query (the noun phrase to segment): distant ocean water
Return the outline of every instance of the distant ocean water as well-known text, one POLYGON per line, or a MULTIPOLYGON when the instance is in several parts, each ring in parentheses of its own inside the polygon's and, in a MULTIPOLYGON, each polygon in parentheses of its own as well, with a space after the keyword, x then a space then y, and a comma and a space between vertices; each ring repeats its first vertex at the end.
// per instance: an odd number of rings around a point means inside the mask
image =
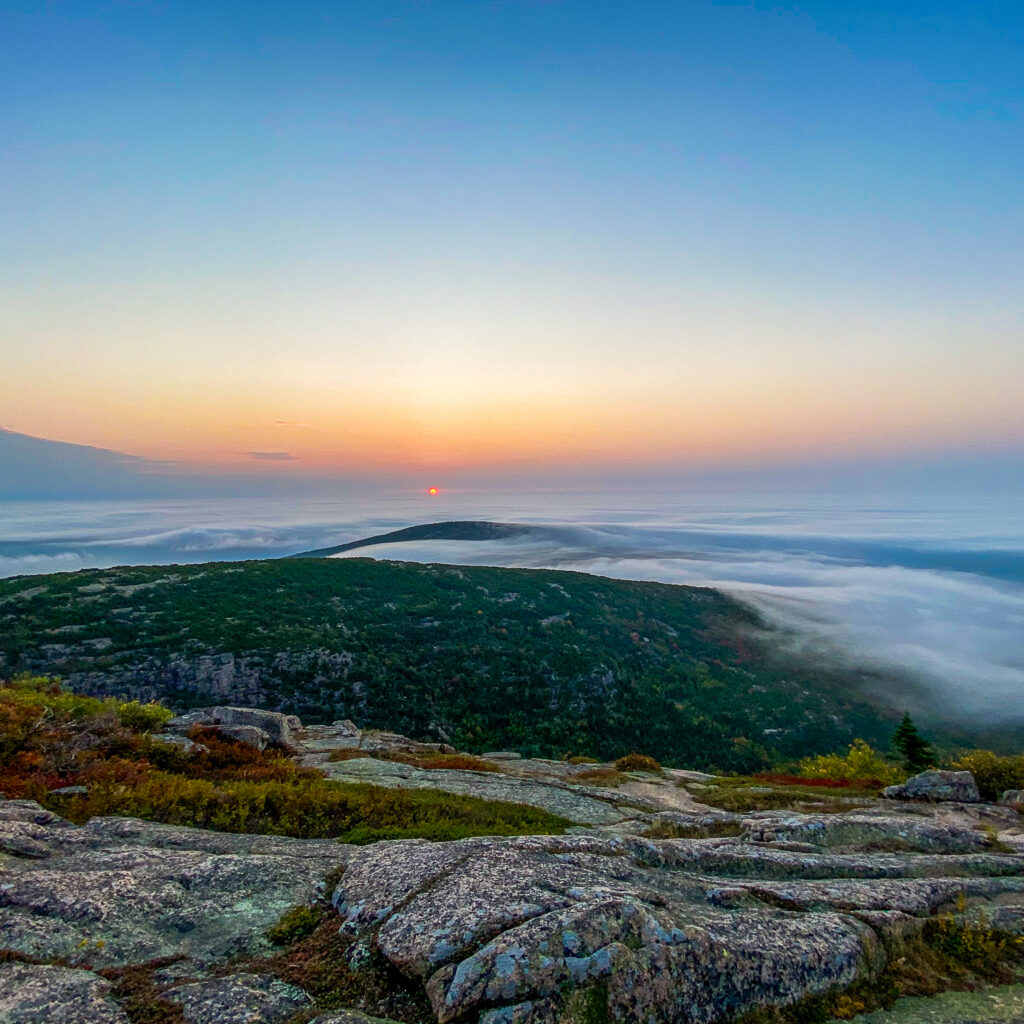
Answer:
POLYGON ((476 542, 424 541, 357 550, 353 556, 573 569, 619 577, 721 587, 802 636, 856 662, 905 670, 932 684, 934 697, 949 715, 1024 721, 1024 517, 1014 500, 900 501, 755 496, 558 494, 547 492, 478 495, 448 492, 435 498, 409 493, 342 499, 208 499, 172 501, 0 502, 0 575, 9 576, 109 566, 275 557, 345 542, 419 523, 459 518, 532 524, 538 529, 508 540, 476 542))

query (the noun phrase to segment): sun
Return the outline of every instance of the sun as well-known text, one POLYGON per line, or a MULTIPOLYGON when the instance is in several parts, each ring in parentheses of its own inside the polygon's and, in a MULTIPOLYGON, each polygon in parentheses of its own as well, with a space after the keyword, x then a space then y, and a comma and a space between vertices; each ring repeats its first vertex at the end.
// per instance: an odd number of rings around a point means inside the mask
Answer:
POLYGON ((434 486, 428 488, 427 492, 429 496, 438 496, 440 492, 438 487, 434 486))

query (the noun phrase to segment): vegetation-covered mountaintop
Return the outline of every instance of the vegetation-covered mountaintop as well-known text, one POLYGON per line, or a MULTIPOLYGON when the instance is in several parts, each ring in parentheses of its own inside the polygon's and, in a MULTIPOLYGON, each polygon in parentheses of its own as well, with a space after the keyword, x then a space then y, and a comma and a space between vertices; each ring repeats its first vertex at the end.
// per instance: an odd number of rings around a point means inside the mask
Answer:
POLYGON ((884 746, 898 718, 858 692, 854 677, 780 664, 766 655, 770 638, 749 610, 714 590, 616 580, 571 572, 395 563, 350 559, 293 559, 164 567, 126 567, 0 580, 0 676, 26 671, 59 675, 78 691, 163 701, 176 708, 216 703, 244 703, 296 713, 308 721, 350 718, 364 726, 389 729, 475 751, 508 746, 530 754, 614 757, 629 749, 643 750, 669 765, 751 771, 792 756, 840 748, 857 735, 884 746))
POLYGON ((423 540, 451 540, 464 541, 505 540, 533 532, 536 528, 526 525, 501 523, 486 521, 443 521, 438 523, 421 524, 328 547, 300 553, 292 557, 319 557, 330 556, 375 545, 423 540))

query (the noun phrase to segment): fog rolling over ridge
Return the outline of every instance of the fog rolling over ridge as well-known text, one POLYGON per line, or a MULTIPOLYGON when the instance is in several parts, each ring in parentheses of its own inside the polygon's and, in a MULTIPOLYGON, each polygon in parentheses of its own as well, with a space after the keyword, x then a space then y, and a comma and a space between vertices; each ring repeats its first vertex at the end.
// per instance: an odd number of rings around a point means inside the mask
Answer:
POLYGON ((615 577, 717 587, 756 607, 769 621, 785 630, 786 643, 812 656, 903 673, 928 685, 924 691, 905 693, 907 704, 934 719, 1024 720, 1024 549, 982 547, 976 539, 962 538, 959 545, 931 538, 820 536, 764 526, 720 529, 621 524, 578 526, 542 526, 505 538, 474 541, 429 539, 363 546, 331 557, 364 556, 410 560, 572 569, 615 577))
POLYGON ((506 525, 472 531, 473 539, 442 540, 426 537, 354 548, 340 556, 572 569, 617 577, 719 587, 754 606, 783 630, 779 638, 812 656, 839 660, 925 683, 892 696, 896 704, 937 719, 1024 725, 1024 525, 1015 500, 986 505, 889 503, 738 497, 648 497, 644 506, 617 505, 606 495, 553 496, 546 493, 467 497, 449 493, 436 501, 408 493, 372 499, 210 499, 148 503, 132 501, 0 503, 0 575, 33 574, 96 566, 280 557, 344 544, 442 520, 506 525))

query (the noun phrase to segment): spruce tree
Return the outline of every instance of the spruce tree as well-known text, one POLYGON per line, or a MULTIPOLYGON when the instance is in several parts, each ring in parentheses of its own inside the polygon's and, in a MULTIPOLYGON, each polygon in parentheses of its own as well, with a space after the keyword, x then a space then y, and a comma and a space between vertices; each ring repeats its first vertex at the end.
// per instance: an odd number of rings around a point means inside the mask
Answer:
POLYGON ((903 758, 903 763, 906 770, 911 773, 917 773, 935 766, 935 759, 930 742, 921 736, 908 713, 905 713, 901 722, 893 736, 893 745, 903 758))

